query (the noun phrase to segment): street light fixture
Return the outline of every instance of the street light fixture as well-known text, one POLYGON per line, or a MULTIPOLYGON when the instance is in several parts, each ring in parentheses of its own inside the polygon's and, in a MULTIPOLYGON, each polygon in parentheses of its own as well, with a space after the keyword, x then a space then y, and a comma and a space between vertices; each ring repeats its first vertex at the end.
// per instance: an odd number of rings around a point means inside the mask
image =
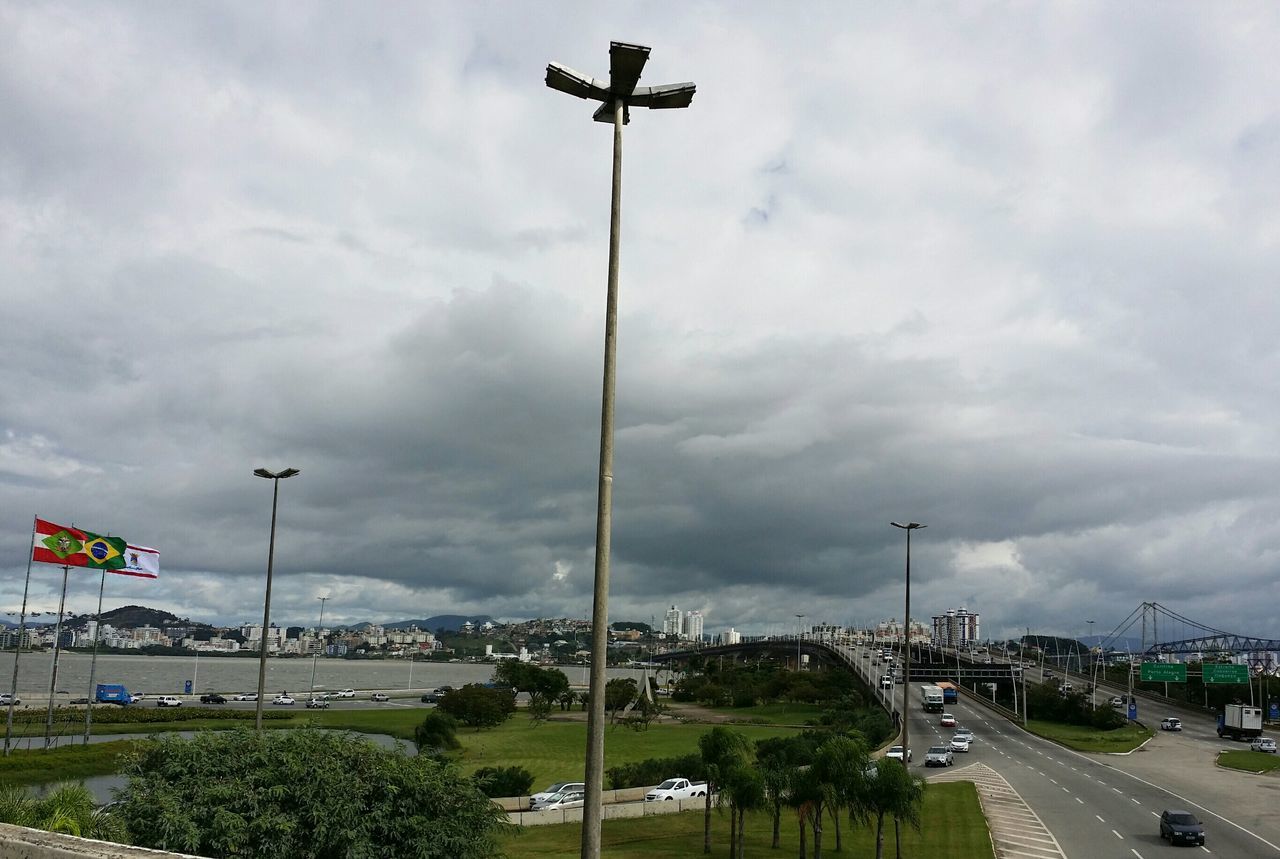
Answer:
POLYGON ((264 468, 256 468, 253 475, 273 481, 273 498, 266 586, 264 602, 264 616, 262 625, 255 721, 256 731, 262 731, 263 699, 265 691, 265 676, 267 652, 274 551, 279 481, 300 474, 298 469, 290 468, 274 473, 264 468))
POLYGON ((589 691, 590 695, 581 852, 582 859, 595 859, 600 855, 604 753, 604 694, 606 675, 608 613, 607 609, 612 507, 614 412, 616 367, 617 305, 621 218, 622 127, 629 122, 629 106, 667 109, 689 107, 696 89, 692 82, 641 88, 637 84, 650 52, 649 47, 619 42, 610 42, 610 79, 607 84, 552 61, 546 68, 546 86, 576 97, 602 102, 593 117, 598 122, 613 122, 612 186, 599 471, 592 625, 592 646, 589 691))
POLYGON ((317 629, 317 636, 319 639, 319 645, 313 653, 313 660, 311 678, 310 698, 315 698, 315 685, 316 669, 319 651, 324 647, 323 620, 326 601, 331 597, 316 597, 321 603, 319 622, 317 629))
POLYGON ((797 673, 801 672, 801 656, 802 620, 806 615, 798 613, 795 615, 797 618, 797 673))
MULTIPOLYGON (((1087 645, 1087 649, 1091 658, 1091 670, 1092 680, 1090 686, 1090 691, 1091 709, 1096 709, 1096 669, 1097 663, 1096 654, 1093 653, 1093 644, 1087 645)), ((1093 628, 1094 620, 1086 620, 1089 630, 1089 637, 1092 642, 1093 636, 1093 628)))
POLYGON ((892 526, 906 531, 906 564, 905 587, 904 638, 906 657, 903 664, 903 708, 901 722, 902 727, 903 767, 907 767, 907 758, 910 750, 909 741, 909 723, 906 706, 910 688, 910 659, 909 646, 910 624, 910 556, 911 534, 913 530, 922 529, 928 526, 919 523, 911 522, 905 524, 891 522, 892 526))

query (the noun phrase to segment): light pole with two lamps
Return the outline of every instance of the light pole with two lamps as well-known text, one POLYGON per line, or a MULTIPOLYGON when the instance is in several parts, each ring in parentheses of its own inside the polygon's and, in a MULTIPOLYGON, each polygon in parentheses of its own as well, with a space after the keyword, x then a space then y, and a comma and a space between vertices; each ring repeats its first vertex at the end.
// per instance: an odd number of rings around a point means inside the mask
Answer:
POLYGON ((650 52, 649 47, 618 42, 610 42, 610 80, 606 83, 553 62, 546 67, 546 86, 577 97, 601 102, 592 119, 613 124, 612 186, 600 448, 592 626, 592 641, 581 859, 594 859, 600 855, 604 753, 604 692, 606 681, 609 559, 610 555, 618 281, 621 221, 622 132, 632 106, 664 109, 689 107, 695 92, 695 84, 685 83, 643 88, 637 84, 650 52))
POLYGON ((297 475, 300 471, 292 467, 274 473, 264 468, 258 468, 253 471, 255 476, 273 480, 273 497, 267 573, 259 664, 255 722, 255 728, 259 733, 262 729, 263 707, 263 699, 265 692, 265 679, 271 595, 279 481, 297 475))
POLYGON ((907 716, 907 703, 910 687, 910 661, 909 648, 910 626, 910 556, 911 532, 928 526, 913 522, 903 524, 891 521, 892 526, 906 531, 906 558, 904 628, 904 650, 906 654, 903 665, 903 709, 901 715, 903 753, 902 757, 903 767, 907 766, 910 753, 909 738, 909 720, 907 716))

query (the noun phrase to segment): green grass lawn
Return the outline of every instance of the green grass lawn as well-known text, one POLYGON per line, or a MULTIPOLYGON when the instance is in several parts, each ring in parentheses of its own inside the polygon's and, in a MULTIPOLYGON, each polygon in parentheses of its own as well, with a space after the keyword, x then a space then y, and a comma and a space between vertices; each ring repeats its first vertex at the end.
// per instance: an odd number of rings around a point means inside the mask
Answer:
MULTIPOLYGON (((758 724, 802 726, 812 722, 816 723, 824 710, 822 706, 800 703, 773 703, 741 708, 707 708, 720 715, 738 724, 758 724)), ((679 704, 672 707, 673 714, 679 715, 679 704)))
POLYGON ((1068 725, 1031 719, 1026 727, 1030 732, 1054 741, 1074 750, 1085 752, 1106 753, 1128 752, 1136 748, 1152 736, 1151 730, 1130 722, 1124 727, 1108 731, 1099 730, 1091 727, 1068 725))
POLYGON ((1280 755, 1253 751, 1229 751, 1220 753, 1217 759, 1218 766, 1254 773, 1269 772, 1280 768, 1280 755))
MULTIPOLYGON (((972 783, 954 782, 929 785, 925 793, 921 832, 903 827, 902 855, 938 859, 985 859, 993 856, 989 833, 972 783)), ((672 859, 703 856, 703 815, 700 811, 633 819, 607 820, 602 825, 602 856, 612 859, 672 859)), ((515 857, 574 857, 580 856, 581 824, 529 827, 509 835, 503 845, 507 855, 515 857)), ((763 813, 749 814, 745 821, 744 854, 750 856, 798 856, 799 838, 794 812, 783 810, 779 851, 771 851, 772 817, 763 813)), ((843 852, 835 853, 835 828, 828 817, 824 825, 823 854, 833 856, 874 856, 875 828, 863 826, 851 830, 846 817, 841 824, 844 834, 843 852)), ((712 856, 728 855, 729 814, 716 810, 712 818, 712 856)), ((885 822, 885 856, 895 856, 892 819, 885 822)))
POLYGON ((52 749, 13 750, 8 756, 0 757, 0 784, 32 785, 63 781, 75 781, 91 776, 116 773, 118 756, 133 749, 134 741, 123 740, 83 746, 68 746, 52 749))

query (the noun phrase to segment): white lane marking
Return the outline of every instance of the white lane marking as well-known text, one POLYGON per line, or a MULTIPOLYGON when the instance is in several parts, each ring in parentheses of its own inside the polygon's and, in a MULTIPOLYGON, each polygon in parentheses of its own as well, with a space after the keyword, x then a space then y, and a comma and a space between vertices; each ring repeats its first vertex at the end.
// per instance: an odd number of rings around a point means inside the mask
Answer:
POLYGON ((1117 831, 1113 829, 1113 833, 1118 839, 1123 840, 1123 836, 1117 831))
POLYGON ((1143 857, 1135 850, 1137 849, 1131 849, 1131 851, 1136 858, 1137 856, 1137 859, 1143 859, 1143 857))
POLYGON ((1081 798, 1077 797, 1076 798, 1077 803, 1082 804, 1084 804, 1083 800, 1081 798))
POLYGON ((1095 814, 1095 817, 1101 822, 1105 823, 1105 820, 1099 815, 1095 814))
POLYGON ((1135 804, 1141 805, 1141 801, 1137 798, 1131 797, 1131 801, 1135 804))
POLYGON ((974 781, 998 857, 1032 857, 1036 859, 1066 859, 1066 855, 1052 833, 1037 814, 1001 775, 989 766, 980 763, 928 777, 930 782, 951 781, 974 781))

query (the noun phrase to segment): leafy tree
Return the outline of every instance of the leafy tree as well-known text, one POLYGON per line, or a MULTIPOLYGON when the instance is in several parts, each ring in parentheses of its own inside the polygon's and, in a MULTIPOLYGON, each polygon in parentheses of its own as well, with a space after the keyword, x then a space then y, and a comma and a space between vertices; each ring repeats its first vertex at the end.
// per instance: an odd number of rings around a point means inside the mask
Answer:
POLYGON ((123 821, 136 845, 212 857, 283 856, 322 859, 368 859, 393 856, 423 859, 479 859, 497 854, 503 812, 450 763, 427 756, 410 757, 399 750, 385 750, 352 735, 306 728, 294 731, 201 732, 190 740, 171 735, 145 742, 128 758, 123 773, 130 779, 112 813, 123 821))
POLYGON ((719 784, 735 768, 746 764, 750 753, 750 744, 745 735, 719 725, 704 734, 698 740, 699 748, 707 777, 704 818, 704 853, 711 853, 711 810, 713 798, 719 784))
POLYGON ((638 684, 633 678, 615 678, 607 681, 605 689, 605 708, 610 714, 610 721, 613 722, 616 717, 618 711, 624 708, 638 697, 638 684))
POLYGON ((30 795, 25 788, 12 785, 0 786, 0 822, 30 828, 105 841, 125 842, 125 829, 119 818, 105 813, 97 807, 92 794, 81 784, 62 784, 41 798, 30 795))
POLYGON ((514 694, 508 689, 491 688, 480 684, 468 684, 458 689, 450 690, 438 702, 437 709, 449 714, 466 726, 477 728, 494 727, 506 721, 515 711, 514 694))
POLYGON ((529 711, 531 719, 537 722, 545 720, 550 713, 552 704, 569 691, 569 679, 560 669, 546 668, 530 663, 524 663, 509 660, 498 665, 494 673, 494 682, 500 685, 509 686, 529 696, 529 711))
MULTIPOLYGON (((828 739, 818 749, 810 769, 819 785, 823 800, 832 814, 835 823, 836 851, 842 851, 842 834, 839 815, 840 808, 849 808, 852 819, 856 820, 864 818, 863 799, 865 773, 869 765, 867 749, 860 740, 845 736, 836 736, 828 739)), ((820 832, 815 831, 815 857, 819 857, 821 848, 820 832)))
POLYGON ((534 780, 533 773, 521 766, 508 766, 504 767, 485 767, 478 770, 472 776, 484 794, 490 797, 504 797, 523 796, 528 794, 534 780))
POLYGON ((731 833, 730 856, 739 859, 743 857, 743 845, 746 813, 766 807, 767 799, 764 776, 756 769, 746 765, 739 765, 730 771, 724 778, 722 790, 730 809, 731 821, 731 833))
POLYGON ((457 722, 451 715, 438 709, 434 709, 426 715, 421 723, 415 728, 414 739, 420 753, 438 753, 459 748, 461 744, 456 736, 457 722))
POLYGON ((913 775, 899 761, 884 758, 877 761, 874 774, 864 781, 861 804, 869 818, 874 818, 876 822, 876 859, 883 859, 884 821, 887 815, 896 821, 904 820, 919 828, 920 806, 923 802, 924 782, 913 775))

